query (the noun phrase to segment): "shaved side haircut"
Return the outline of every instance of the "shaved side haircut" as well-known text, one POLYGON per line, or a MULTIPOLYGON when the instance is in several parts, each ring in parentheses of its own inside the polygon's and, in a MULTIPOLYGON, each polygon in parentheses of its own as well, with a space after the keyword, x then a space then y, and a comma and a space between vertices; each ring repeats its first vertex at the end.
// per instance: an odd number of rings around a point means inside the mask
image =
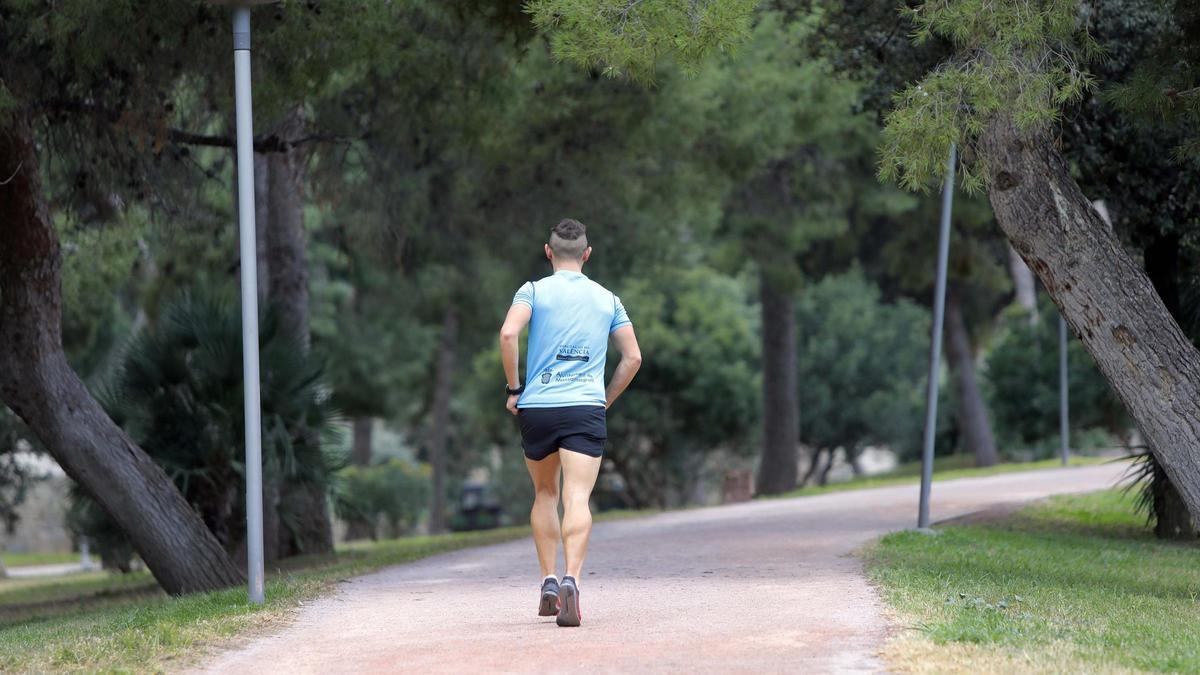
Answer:
POLYGON ((585 225, 573 219, 564 219, 552 228, 549 239, 549 245, 556 257, 567 259, 581 260, 588 245, 585 225))

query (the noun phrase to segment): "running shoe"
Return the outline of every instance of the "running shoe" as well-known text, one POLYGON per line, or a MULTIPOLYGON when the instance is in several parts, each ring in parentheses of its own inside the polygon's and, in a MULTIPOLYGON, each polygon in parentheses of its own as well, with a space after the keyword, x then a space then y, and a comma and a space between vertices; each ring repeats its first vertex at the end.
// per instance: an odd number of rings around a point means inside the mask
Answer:
POLYGON ((539 616, 553 616, 559 614, 559 585, 556 579, 551 577, 544 580, 541 589, 541 596, 539 606, 539 616))
POLYGON ((575 579, 570 576, 564 576, 561 583, 559 600, 560 606, 556 621, 558 625, 572 627, 580 625, 581 615, 579 600, 579 591, 575 579))

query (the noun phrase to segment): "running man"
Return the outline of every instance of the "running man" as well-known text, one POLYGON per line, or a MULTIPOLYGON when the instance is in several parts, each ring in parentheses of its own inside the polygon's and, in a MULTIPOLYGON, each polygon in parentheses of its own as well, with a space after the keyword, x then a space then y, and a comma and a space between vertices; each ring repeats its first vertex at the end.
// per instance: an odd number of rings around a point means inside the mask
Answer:
POLYGON ((580 625, 579 582, 592 522, 589 501, 599 470, 606 433, 606 411, 627 387, 640 366, 641 356, 632 325, 618 297, 582 274, 582 267, 591 255, 584 224, 567 218, 554 226, 544 250, 555 272, 550 276, 523 284, 516 294, 500 332, 500 345, 506 378, 507 409, 519 418, 526 464, 536 492, 530 522, 543 578, 538 615, 557 615, 558 626, 580 625), (622 357, 606 389, 603 382, 608 344, 611 335, 622 357), (519 380, 519 335, 528 323, 530 327, 525 384, 519 380), (559 539, 563 544, 566 572, 560 584, 555 573, 559 539), (563 519, 559 523, 560 467, 563 475, 562 485, 563 519))

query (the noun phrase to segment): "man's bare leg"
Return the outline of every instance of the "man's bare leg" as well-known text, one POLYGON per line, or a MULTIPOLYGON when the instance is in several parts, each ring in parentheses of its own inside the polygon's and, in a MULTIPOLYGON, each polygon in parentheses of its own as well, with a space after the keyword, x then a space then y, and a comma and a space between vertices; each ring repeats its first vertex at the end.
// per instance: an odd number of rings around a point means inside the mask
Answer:
POLYGON ((554 453, 536 462, 526 458, 526 462, 535 490, 535 497, 530 516, 530 522, 541 571, 543 577, 554 575, 559 541, 561 537, 558 512, 560 463, 559 453, 554 453))
POLYGON ((578 580, 584 560, 586 556, 592 521, 589 504, 591 494, 596 481, 601 464, 601 458, 587 455, 562 448, 558 453, 563 469, 563 497, 564 514, 562 526, 566 575, 578 580))

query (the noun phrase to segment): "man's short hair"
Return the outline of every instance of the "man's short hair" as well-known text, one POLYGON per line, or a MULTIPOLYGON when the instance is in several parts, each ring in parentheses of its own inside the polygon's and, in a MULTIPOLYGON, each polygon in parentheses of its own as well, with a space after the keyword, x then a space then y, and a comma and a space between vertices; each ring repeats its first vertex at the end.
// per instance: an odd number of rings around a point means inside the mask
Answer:
POLYGON ((586 234, 586 226, 577 220, 571 219, 564 219, 552 228, 549 239, 549 244, 556 257, 581 260, 588 245, 586 234))

